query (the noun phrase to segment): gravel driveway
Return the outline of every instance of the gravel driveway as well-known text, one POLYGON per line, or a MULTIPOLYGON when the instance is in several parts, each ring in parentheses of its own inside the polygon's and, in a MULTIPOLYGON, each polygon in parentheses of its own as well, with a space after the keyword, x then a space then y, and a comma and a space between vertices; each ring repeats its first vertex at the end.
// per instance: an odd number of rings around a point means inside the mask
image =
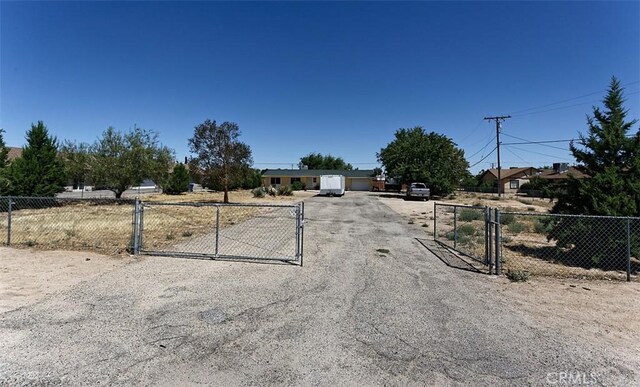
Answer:
POLYGON ((39 384, 266 385, 270 384, 321 385, 540 385, 557 383, 567 373, 591 384, 638 385, 639 355, 604 345, 602 341, 568 334, 571 329, 549 329, 500 295, 494 278, 447 267, 414 239, 426 235, 418 225, 410 225, 377 198, 366 193, 349 193, 341 198, 313 198, 306 200, 305 266, 147 257, 55 294, 38 303, 0 314, 0 384, 39 384), (375 249, 389 249, 384 255, 375 249))

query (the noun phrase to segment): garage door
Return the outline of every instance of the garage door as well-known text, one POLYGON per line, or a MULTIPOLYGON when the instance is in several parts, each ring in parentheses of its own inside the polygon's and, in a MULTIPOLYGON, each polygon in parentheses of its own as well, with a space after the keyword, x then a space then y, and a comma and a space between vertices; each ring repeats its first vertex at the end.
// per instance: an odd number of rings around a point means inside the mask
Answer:
POLYGON ((351 190, 356 191, 368 191, 371 189, 370 184, 370 179, 366 178, 361 178, 363 179, 352 179, 351 188, 351 190))

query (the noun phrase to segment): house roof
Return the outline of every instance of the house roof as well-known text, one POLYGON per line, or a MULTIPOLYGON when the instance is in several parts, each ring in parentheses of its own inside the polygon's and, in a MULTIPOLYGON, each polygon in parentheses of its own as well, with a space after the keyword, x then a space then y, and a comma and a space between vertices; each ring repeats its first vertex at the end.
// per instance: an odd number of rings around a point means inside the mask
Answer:
MULTIPOLYGON (((516 175, 532 175, 536 172, 536 168, 530 167, 525 167, 521 168, 500 169, 500 178, 503 180, 512 177, 516 175)), ((483 173, 482 178, 487 174, 489 174, 497 180, 498 174, 498 169, 488 169, 483 173)))
POLYGON ((7 156, 8 161, 11 161, 21 156, 22 154, 22 148, 16 147, 7 147, 8 151, 8 158, 7 156))
POLYGON ((265 177, 317 177, 323 175, 341 175, 352 178, 369 178, 373 177, 375 173, 374 170, 313 170, 291 169, 267 169, 261 175, 265 177))
POLYGON ((579 179, 589 177, 587 175, 577 168, 573 167, 569 167, 566 171, 558 172, 553 169, 546 169, 542 170, 540 174, 538 175, 540 178, 553 180, 562 179, 566 179, 570 175, 574 176, 574 177, 579 179))

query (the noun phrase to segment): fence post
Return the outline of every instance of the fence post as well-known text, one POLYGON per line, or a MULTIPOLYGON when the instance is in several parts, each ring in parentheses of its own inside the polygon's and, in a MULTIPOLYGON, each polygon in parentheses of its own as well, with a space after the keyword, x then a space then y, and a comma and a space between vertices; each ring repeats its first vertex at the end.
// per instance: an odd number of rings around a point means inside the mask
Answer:
POLYGON ((488 246, 489 245, 488 234, 488 230, 490 226, 490 219, 488 211, 488 207, 485 206, 484 211, 484 264, 489 266, 489 273, 491 273, 491 263, 488 246))
POLYGON ((295 236, 296 240, 295 247, 295 257, 297 261, 299 259, 300 249, 300 213, 301 213, 300 209, 300 205, 299 203, 295 205, 295 211, 296 227, 295 236))
POLYGON ((12 197, 8 195, 8 215, 7 242, 7 246, 11 246, 11 233, 12 213, 12 197))
POLYGON ((434 222, 433 233, 434 241, 437 240, 437 230, 436 232, 437 224, 437 205, 438 205, 435 201, 434 204, 434 222))
POLYGON ((631 282, 630 272, 631 274, 631 244, 630 219, 628 216, 626 220, 627 241, 627 282, 631 282))
POLYGON ((219 228, 220 210, 220 206, 216 204, 216 222, 215 251, 215 256, 218 257, 219 255, 219 228))
POLYGON ((457 206, 454 206, 454 245, 454 249, 458 248, 457 247, 457 206))
POLYGON ((135 198, 134 207, 133 232, 133 236, 132 249, 133 254, 136 255, 138 250, 138 241, 139 233, 138 235, 139 229, 138 231, 139 203, 139 198, 137 197, 135 198))
POLYGON ((140 203, 139 216, 139 229, 138 244, 138 248, 137 252, 139 255, 140 251, 143 249, 143 245, 144 223, 144 203, 140 203))
POLYGON ((496 208, 495 211, 495 269, 496 275, 501 275, 501 232, 500 225, 501 227, 500 220, 500 210, 496 208))
POLYGON ((302 202, 301 205, 301 219, 300 240, 300 257, 299 259, 301 268, 303 265, 303 261, 304 241, 304 228, 305 224, 304 211, 304 202, 302 202))
POLYGON ((489 274, 493 274, 494 261, 493 250, 493 245, 494 247, 493 241, 494 223, 492 220, 492 214, 493 212, 491 208, 487 208, 487 217, 488 221, 487 226, 487 239, 486 241, 488 248, 489 274))

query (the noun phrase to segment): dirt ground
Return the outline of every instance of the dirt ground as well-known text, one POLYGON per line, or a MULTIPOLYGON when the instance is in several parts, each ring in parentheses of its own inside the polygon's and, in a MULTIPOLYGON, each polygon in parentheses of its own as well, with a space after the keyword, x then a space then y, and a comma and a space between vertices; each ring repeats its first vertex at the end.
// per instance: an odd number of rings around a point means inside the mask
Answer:
POLYGON ((640 318, 637 302, 640 292, 638 283, 533 278, 528 283, 510 283, 506 279, 449 268, 415 240, 425 234, 418 218, 428 218, 432 202, 410 202, 363 193, 349 193, 341 198, 310 198, 307 203, 305 267, 151 257, 133 262, 83 253, 0 249, 0 384, 14 385, 63 384, 145 384, 178 385, 199 384, 266 385, 351 384, 360 385, 542 385, 550 373, 573 371, 597 374, 598 385, 636 385, 640 380, 640 318), (404 213, 390 211, 400 207, 404 213), (408 224, 413 213, 416 221, 408 224))
POLYGON ((623 348, 628 349, 627 353, 636 353, 635 360, 640 357, 640 309, 637 304, 640 297, 640 283, 636 282, 629 283, 616 281, 562 279, 546 277, 535 277, 524 283, 512 283, 502 276, 498 281, 503 298, 513 305, 522 313, 532 317, 536 323, 551 329, 560 329, 586 340, 594 340, 594 337, 611 344, 611 349, 623 348))
MULTIPOLYGON (((536 323, 551 327, 559 327, 586 338, 592 338, 594 334, 609 340, 619 346, 637 348, 640 341, 640 310, 637 303, 640 298, 640 283, 636 282, 627 283, 620 281, 567 279, 553 277, 535 276, 525 283, 512 283, 504 277, 497 278, 501 293, 521 311, 535 317, 536 323)), ((407 222, 423 228, 428 237, 432 237, 434 202, 449 204, 457 203, 471 205, 478 204, 504 208, 524 208, 533 206, 511 198, 498 201, 485 198, 481 199, 465 193, 459 200, 435 201, 407 201, 401 198, 381 194, 380 201, 405 218, 407 222)), ((542 212, 550 205, 537 200, 534 204, 537 212, 542 212)))
POLYGON ((130 257, 110 257, 86 252, 18 250, 4 247, 0 247, 0 313, 15 309, 35 303, 57 292, 62 291, 76 284, 127 264, 134 259, 130 257))

